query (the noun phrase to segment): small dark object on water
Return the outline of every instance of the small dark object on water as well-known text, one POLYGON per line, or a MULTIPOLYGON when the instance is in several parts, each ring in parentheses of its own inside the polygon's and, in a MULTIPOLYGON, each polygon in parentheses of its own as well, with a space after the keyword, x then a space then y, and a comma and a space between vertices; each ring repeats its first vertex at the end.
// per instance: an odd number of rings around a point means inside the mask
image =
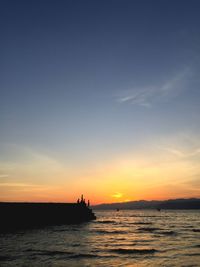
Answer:
POLYGON ((117 208, 116 210, 118 213, 119 209, 119 208, 117 208))

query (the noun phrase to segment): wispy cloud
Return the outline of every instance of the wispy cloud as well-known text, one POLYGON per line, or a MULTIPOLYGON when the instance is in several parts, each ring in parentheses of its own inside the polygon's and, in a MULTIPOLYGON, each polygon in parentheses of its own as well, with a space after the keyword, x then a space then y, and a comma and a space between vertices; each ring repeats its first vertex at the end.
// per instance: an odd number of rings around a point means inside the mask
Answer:
POLYGON ((11 144, 6 144, 8 145, 0 146, 5 153, 5 159, 1 155, 0 162, 0 186, 14 186, 18 187, 23 186, 29 186, 29 184, 54 184, 54 185, 58 182, 57 178, 60 177, 61 181, 65 177, 67 172, 67 168, 57 160, 47 155, 40 152, 34 150, 28 147, 19 146, 11 144))
POLYGON ((3 178, 8 178, 10 176, 7 174, 0 174, 0 179, 3 178))
POLYGON ((162 100, 177 96, 185 87, 186 82, 191 72, 191 69, 187 67, 182 70, 159 86, 154 86, 156 85, 145 87, 139 88, 135 88, 131 89, 128 93, 124 94, 117 98, 118 103, 128 103, 141 106, 150 107, 152 106, 154 102, 162 101, 162 100))
POLYGON ((37 187, 41 187, 41 185, 37 185, 22 183, 16 183, 8 182, 10 183, 4 182, 6 183, 0 183, 0 186, 9 187, 35 187, 33 188, 37 187))
POLYGON ((182 151, 178 149, 167 147, 159 147, 159 148, 164 150, 172 154, 181 158, 188 158, 193 157, 199 155, 200 155, 200 148, 198 148, 192 151, 188 152, 182 151))
POLYGON ((185 181, 182 183, 188 186, 195 187, 193 188, 199 189, 200 192, 200 174, 199 174, 197 175, 196 175, 191 179, 185 181))
POLYGON ((57 190, 58 187, 55 188, 55 186, 53 187, 50 185, 43 185, 33 184, 17 182, 4 182, 0 183, 0 192, 2 193, 4 191, 11 192, 11 191, 16 193, 23 192, 30 192, 32 194, 34 192, 38 193, 39 192, 47 191, 51 191, 52 189, 57 190))
POLYGON ((147 88, 142 88, 139 90, 137 89, 132 92, 128 95, 120 97, 118 100, 118 102, 123 103, 128 102, 132 104, 136 104, 147 107, 150 107, 152 101, 150 101, 152 97, 153 97, 156 92, 155 88, 150 88, 151 87, 147 88))
POLYGON ((159 145, 156 145, 158 149, 162 150, 180 159, 190 159, 192 160, 199 159, 200 153, 200 148, 199 135, 195 135, 195 134, 191 132, 185 133, 187 132, 180 132, 182 133, 178 133, 173 136, 161 140, 159 145))

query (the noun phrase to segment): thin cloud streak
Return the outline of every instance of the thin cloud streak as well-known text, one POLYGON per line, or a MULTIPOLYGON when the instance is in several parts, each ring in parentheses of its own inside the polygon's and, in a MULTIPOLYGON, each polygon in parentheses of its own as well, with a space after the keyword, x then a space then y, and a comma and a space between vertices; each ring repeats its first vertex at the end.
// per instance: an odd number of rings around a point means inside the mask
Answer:
POLYGON ((11 187, 31 187, 36 188, 34 187, 38 188, 36 187, 41 187, 41 185, 37 185, 22 183, 0 183, 0 186, 11 187))
POLYGON ((132 104, 135 104, 143 106, 150 107, 151 105, 151 100, 150 102, 151 97, 153 97, 156 92, 156 89, 154 88, 143 88, 145 89, 140 89, 140 91, 133 92, 131 95, 119 98, 118 101, 118 102, 123 103, 128 102, 132 104))
POLYGON ((200 148, 197 149, 191 152, 184 152, 177 149, 171 148, 163 148, 165 147, 161 148, 166 151, 179 157, 186 158, 192 157, 196 156, 200 154, 200 148))
POLYGON ((129 103, 134 105, 138 105, 146 107, 150 107, 152 106, 154 102, 162 101, 172 97, 176 97, 185 87, 185 83, 187 82, 188 78, 188 77, 191 73, 191 71, 189 67, 188 67, 183 70, 170 79, 162 85, 160 86, 154 86, 142 88, 133 89, 129 94, 118 98, 117 101, 120 103, 129 103))
POLYGON ((0 179, 3 178, 8 178, 10 176, 7 174, 0 174, 0 179))
POLYGON ((195 158, 198 159, 200 155, 200 151, 199 134, 195 135, 190 132, 181 132, 173 136, 169 137, 162 140, 160 140, 160 144, 155 146, 159 149, 168 153, 166 154, 170 154, 175 156, 180 159, 190 159, 195 161, 195 158))

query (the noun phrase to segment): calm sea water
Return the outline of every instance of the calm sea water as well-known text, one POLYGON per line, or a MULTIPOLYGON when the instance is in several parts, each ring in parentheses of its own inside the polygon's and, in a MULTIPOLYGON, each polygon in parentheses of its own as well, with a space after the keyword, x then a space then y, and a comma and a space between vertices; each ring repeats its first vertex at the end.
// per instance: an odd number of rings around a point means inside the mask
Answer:
POLYGON ((13 234, 0 235, 0 266, 71 266, 104 266, 108 267, 117 266, 186 266, 200 266, 200 211, 118 211, 95 211, 98 220, 80 225, 49 227, 44 229, 21 232, 13 234))

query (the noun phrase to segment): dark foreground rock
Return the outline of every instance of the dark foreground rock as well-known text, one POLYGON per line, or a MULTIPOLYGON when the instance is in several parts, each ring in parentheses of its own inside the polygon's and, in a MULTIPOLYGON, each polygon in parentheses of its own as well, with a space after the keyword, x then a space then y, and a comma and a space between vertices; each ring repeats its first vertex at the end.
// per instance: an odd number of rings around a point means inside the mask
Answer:
POLYGON ((94 214, 91 209, 82 203, 21 203, 0 203, 0 232, 15 231, 15 230, 24 229, 37 228, 45 226, 67 224, 75 224, 85 222, 96 219, 94 214))

